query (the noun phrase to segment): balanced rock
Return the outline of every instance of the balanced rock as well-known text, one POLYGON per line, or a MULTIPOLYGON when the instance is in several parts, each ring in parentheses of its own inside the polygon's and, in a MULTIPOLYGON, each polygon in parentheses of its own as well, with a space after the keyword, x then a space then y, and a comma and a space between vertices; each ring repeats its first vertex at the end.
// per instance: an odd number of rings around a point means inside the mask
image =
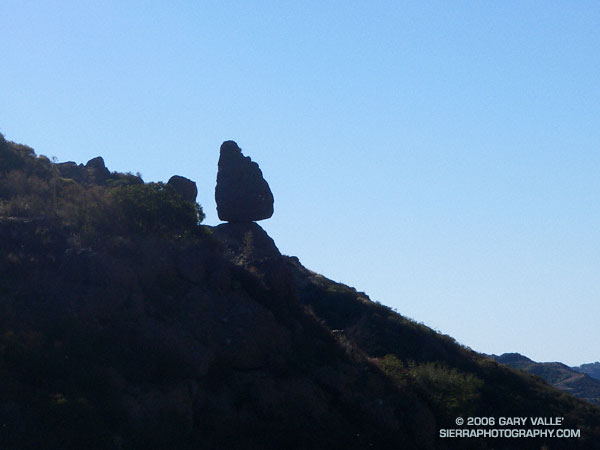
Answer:
POLYGON ((250 157, 244 156, 241 150, 234 141, 226 141, 221 145, 218 165, 217 182, 215 194, 218 215, 221 220, 231 222, 251 222, 266 219, 272 217, 274 199, 271 191, 257 163, 252 161, 250 157))
POLYGON ((192 202, 196 202, 197 192, 197 187, 195 182, 187 178, 178 175, 174 175, 167 181, 167 186, 170 186, 178 193, 187 201, 192 202))

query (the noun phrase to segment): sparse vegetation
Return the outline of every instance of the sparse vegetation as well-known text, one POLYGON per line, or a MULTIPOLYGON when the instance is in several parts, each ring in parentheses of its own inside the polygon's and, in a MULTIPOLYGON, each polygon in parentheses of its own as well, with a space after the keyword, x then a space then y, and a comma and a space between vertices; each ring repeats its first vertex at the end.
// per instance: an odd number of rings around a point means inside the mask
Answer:
MULTIPOLYGON (((11 143, 0 137, 0 216, 25 219, 43 219, 70 228, 84 238, 93 239, 98 233, 127 234, 151 233, 164 235, 171 234, 193 233, 205 217, 200 205, 186 201, 170 187, 160 183, 143 183, 140 177, 127 173, 113 173, 99 184, 93 181, 85 183, 61 175, 60 167, 44 156, 37 157, 31 148, 11 143)), ((77 173, 77 166, 73 164, 66 173, 77 173)))
POLYGON ((483 382, 480 378, 471 373, 466 373, 439 363, 433 362, 418 364, 412 361, 404 363, 395 356, 390 354, 380 360, 380 364, 385 373, 389 375, 399 386, 404 387, 408 386, 419 389, 428 400, 434 409, 446 420, 450 420, 454 417, 466 415, 471 416, 479 409, 480 392, 483 382))

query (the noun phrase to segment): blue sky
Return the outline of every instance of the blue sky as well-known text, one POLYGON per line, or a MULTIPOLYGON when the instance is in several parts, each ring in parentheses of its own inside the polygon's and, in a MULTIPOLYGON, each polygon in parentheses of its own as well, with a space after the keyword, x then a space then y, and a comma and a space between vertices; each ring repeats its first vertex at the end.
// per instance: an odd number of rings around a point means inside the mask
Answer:
POLYGON ((367 292, 372 298, 453 337, 476 350, 489 353, 518 351, 540 361, 557 360, 572 364, 600 360, 600 275, 600 5, 596 2, 538 1, 467 2, 337 1, 45 1, 1 1, 0 131, 9 139, 33 146, 37 153, 82 162, 101 154, 111 170, 141 172, 146 181, 165 181, 175 173, 195 179, 208 224, 218 224, 213 197, 219 144, 232 138, 260 165, 275 195, 275 216, 261 223, 285 253, 299 256, 307 267, 367 292))

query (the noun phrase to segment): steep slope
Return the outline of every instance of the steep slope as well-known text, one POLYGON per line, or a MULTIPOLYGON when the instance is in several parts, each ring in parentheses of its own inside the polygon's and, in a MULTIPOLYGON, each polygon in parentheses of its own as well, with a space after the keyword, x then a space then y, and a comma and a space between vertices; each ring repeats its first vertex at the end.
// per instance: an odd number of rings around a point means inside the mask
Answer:
POLYGON ((584 400, 600 405, 600 381, 558 362, 536 362, 524 356, 517 353, 506 353, 499 356, 492 356, 496 361, 506 365, 532 374, 538 376, 559 389, 584 400))
POLYGON ((336 283, 303 267, 297 258, 282 256, 271 238, 255 223, 224 224, 216 227, 198 225, 203 216, 200 206, 186 200, 168 185, 142 182, 137 176, 109 172, 99 160, 84 165, 56 165, 27 148, 0 138, 0 448, 5 449, 326 449, 476 449, 499 448, 595 449, 600 441, 600 411, 595 407, 558 391, 535 377, 512 370, 456 344, 454 340, 405 318, 350 287, 336 283), (455 428, 456 416, 564 416, 567 427, 582 430, 579 439, 440 439, 439 428, 455 428))
MULTIPOLYGON (((403 317, 384 306, 370 301, 365 294, 327 279, 302 267, 297 259, 291 258, 290 263, 295 269, 301 300, 313 308, 317 315, 333 328, 343 330, 345 337, 377 361, 385 372, 402 386, 417 390, 426 398, 436 417, 438 426, 449 427, 455 417, 468 415, 481 417, 546 416, 560 415, 566 417, 570 423, 583 423, 582 418, 597 415, 598 409, 555 391, 552 387, 537 379, 504 367, 487 358, 457 344, 453 339, 403 317)), ((597 425, 592 425, 587 431, 597 433, 597 425)), ((486 444, 493 448, 498 442, 491 441, 486 444)), ((548 448, 557 448, 557 443, 552 441, 548 448)), ((519 444, 512 442, 509 448, 518 448, 519 444)), ((468 448, 464 441, 461 448, 468 448)), ((585 445, 595 446, 588 441, 585 445)))

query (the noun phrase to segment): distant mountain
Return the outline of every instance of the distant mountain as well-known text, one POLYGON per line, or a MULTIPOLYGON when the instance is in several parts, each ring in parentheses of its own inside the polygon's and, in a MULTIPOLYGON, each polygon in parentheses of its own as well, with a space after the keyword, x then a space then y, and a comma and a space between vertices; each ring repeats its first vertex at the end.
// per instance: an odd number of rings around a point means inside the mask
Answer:
POLYGON ((593 362, 595 363, 590 363, 579 365, 581 366, 572 367, 574 370, 579 372, 584 373, 595 379, 600 380, 600 362, 593 362))
POLYGON ((584 369, 592 372, 599 369, 600 363, 588 364, 583 365, 578 368, 572 368, 559 362, 536 362, 518 353, 506 353, 499 356, 491 355, 496 361, 516 369, 522 370, 540 377, 552 385, 581 399, 600 405, 600 380, 584 373, 584 369))

